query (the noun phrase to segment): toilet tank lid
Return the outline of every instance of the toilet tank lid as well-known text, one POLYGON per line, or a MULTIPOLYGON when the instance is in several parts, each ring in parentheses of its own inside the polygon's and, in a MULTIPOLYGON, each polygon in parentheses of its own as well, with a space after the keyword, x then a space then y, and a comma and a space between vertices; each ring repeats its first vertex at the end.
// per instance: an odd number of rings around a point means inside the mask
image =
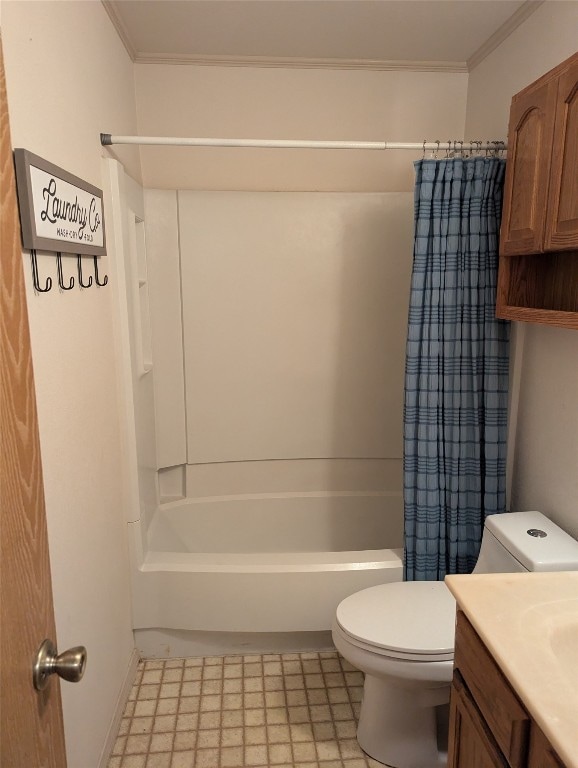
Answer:
POLYGON ((383 584, 362 590, 344 599, 339 605, 336 612, 337 622, 345 632, 362 642, 401 653, 437 656, 441 654, 453 654, 455 635, 455 601, 444 582, 415 581, 383 584))
POLYGON ((528 571, 535 572, 578 570, 578 542, 547 517, 536 511, 528 511, 490 515, 486 518, 485 526, 500 542, 528 571))

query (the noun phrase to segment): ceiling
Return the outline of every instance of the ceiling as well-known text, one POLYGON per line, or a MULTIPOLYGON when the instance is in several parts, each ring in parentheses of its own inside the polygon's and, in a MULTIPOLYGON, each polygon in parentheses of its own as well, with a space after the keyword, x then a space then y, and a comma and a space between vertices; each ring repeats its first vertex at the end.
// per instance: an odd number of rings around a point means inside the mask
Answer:
POLYGON ((367 67, 372 68, 406 68, 466 70, 480 61, 538 7, 542 1, 518 0, 102 0, 133 60, 148 61, 248 64, 367 67))

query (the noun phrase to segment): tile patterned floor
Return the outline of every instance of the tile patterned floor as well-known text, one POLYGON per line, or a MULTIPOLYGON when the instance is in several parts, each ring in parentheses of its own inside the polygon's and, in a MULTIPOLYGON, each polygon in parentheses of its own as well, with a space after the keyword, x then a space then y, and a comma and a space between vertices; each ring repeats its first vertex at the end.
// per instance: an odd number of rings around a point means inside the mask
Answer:
POLYGON ((367 757, 358 746, 355 736, 363 687, 363 676, 335 652, 210 657, 141 662, 127 705, 108 768, 260 768, 264 766, 311 768, 382 768, 381 764, 367 757))

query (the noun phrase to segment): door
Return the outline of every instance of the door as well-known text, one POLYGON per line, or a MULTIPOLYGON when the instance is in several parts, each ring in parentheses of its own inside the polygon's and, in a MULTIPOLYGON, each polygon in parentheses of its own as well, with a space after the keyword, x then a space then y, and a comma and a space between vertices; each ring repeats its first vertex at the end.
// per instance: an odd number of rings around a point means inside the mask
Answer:
POLYGON ((508 162, 506 171, 500 245, 500 255, 510 255, 540 253, 543 248, 552 142, 555 116, 556 81, 550 80, 540 85, 529 88, 514 97, 511 106, 508 136, 508 162))
POLYGON ((59 682, 55 675, 42 694, 33 688, 32 669, 37 650, 45 638, 56 639, 55 632, 41 462, 18 217, 2 51, 0 46, 0 404, 0 588, 1 596, 0 619, 0 762, 3 768, 65 768, 66 762, 59 682))
POLYGON ((558 83, 555 126, 546 235, 545 250, 578 250, 578 54, 575 54, 567 70, 560 75, 558 83))
POLYGON ((455 672, 451 692, 448 755, 448 768, 509 768, 496 743, 487 725, 483 719, 458 672, 455 672))

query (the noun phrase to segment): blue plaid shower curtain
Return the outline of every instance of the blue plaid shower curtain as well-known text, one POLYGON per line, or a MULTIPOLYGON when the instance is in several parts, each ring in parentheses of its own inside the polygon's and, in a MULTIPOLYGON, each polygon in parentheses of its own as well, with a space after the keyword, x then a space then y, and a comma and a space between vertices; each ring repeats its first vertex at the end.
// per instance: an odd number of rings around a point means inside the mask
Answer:
POLYGON ((405 531, 404 577, 408 580, 441 580, 446 574, 471 572, 478 556, 485 516, 505 511, 505 488, 509 323, 495 319, 498 248, 505 160, 477 157, 468 159, 424 160, 416 163, 414 260, 411 287, 406 361, 404 419, 404 501, 405 531))

